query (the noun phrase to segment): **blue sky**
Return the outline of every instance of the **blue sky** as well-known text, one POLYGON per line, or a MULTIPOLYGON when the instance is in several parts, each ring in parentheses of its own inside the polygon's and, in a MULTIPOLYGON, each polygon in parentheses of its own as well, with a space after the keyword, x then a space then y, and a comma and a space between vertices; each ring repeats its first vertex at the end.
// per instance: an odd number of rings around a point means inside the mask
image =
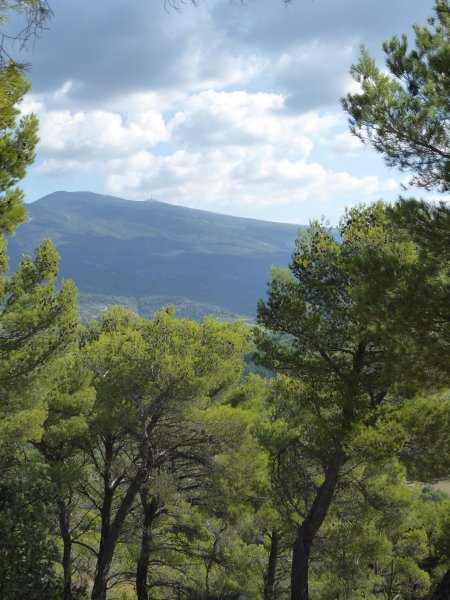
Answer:
POLYGON ((54 17, 50 27, 23 56, 32 65, 28 73, 33 89, 24 104, 24 111, 36 111, 41 123, 37 160, 23 183, 29 202, 57 190, 86 190, 139 200, 152 199, 240 216, 300 223, 323 215, 336 223, 345 206, 382 198, 393 201, 401 191, 400 183, 408 176, 384 166, 382 158, 348 134, 346 118, 338 99, 355 86, 347 72, 357 59, 362 42, 382 65, 381 42, 395 34, 407 33, 411 38, 413 22, 424 23, 433 6, 432 0, 294 0, 287 8, 281 0, 248 0, 242 3, 225 0, 205 0, 195 6, 186 1, 179 11, 167 7, 162 0, 66 0, 53 3, 54 17))

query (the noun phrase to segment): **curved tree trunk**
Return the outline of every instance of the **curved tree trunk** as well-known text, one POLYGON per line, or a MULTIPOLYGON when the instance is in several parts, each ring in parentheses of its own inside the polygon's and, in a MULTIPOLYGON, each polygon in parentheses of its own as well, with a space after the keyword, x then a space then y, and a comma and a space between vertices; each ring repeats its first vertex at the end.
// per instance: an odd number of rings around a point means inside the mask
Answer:
POLYGON ((264 583, 263 600, 275 600, 275 594, 276 572, 279 549, 280 533, 273 528, 271 536, 271 545, 267 569, 264 578, 264 583))
POLYGON ((430 600, 448 600, 450 597, 450 568, 444 575, 442 579, 434 592, 430 597, 430 600))
POLYGON ((316 535, 322 525, 330 506, 337 486, 340 470, 346 460, 344 455, 340 449, 331 456, 325 471, 325 478, 317 493, 316 497, 306 518, 297 530, 297 535, 293 547, 293 552, 291 574, 291 600, 308 600, 309 596, 309 562, 312 545, 316 535))
POLYGON ((63 568, 63 589, 62 600, 72 600, 72 542, 70 530, 70 518, 69 511, 65 503, 62 499, 58 499, 57 503, 58 509, 58 515, 59 525, 62 541, 63 539, 63 558, 62 562, 63 568))
POLYGON ((155 518, 160 507, 159 499, 153 496, 149 502, 148 498, 148 494, 147 490, 143 489, 140 494, 144 514, 140 553, 136 573, 136 588, 138 600, 149 600, 149 596, 147 587, 148 577, 148 567, 150 556, 153 534, 152 529, 155 518))
POLYGON ((309 559, 314 535, 310 529, 302 524, 298 531, 293 547, 291 578, 291 600, 308 600, 309 586, 309 559))
MULTIPOLYGON (((111 482, 111 469, 114 452, 114 443, 111 435, 107 435, 104 439, 104 461, 105 467, 103 471, 103 504, 101 510, 101 517, 102 521, 101 528, 100 542, 93 588, 90 600, 106 600, 107 587, 110 570, 118 540, 124 524, 136 498, 142 489, 146 482, 153 463, 153 457, 149 437, 151 426, 146 424, 151 412, 152 405, 148 410, 143 412, 141 419, 142 427, 142 436, 140 452, 140 464, 134 476, 129 482, 125 493, 117 507, 114 518, 112 518, 113 499, 119 484, 124 480, 121 476, 111 482)), ((160 399, 154 403, 156 407, 160 399)))
MULTIPOLYGON (((102 515, 102 525, 100 547, 98 556, 96 572, 92 594, 92 600, 106 600, 106 594, 108 578, 114 554, 119 536, 126 518, 132 508, 134 500, 145 482, 148 474, 148 469, 142 466, 131 481, 111 524, 108 517, 110 518, 111 506, 104 520, 102 515)), ((113 492, 110 491, 111 501, 113 492)))
POLYGON ((145 483, 151 468, 153 459, 148 435, 145 425, 145 415, 142 419, 144 432, 142 440, 140 465, 129 483, 126 491, 116 511, 114 518, 112 518, 112 511, 113 499, 119 484, 123 480, 119 477, 115 481, 111 481, 111 470, 114 443, 111 436, 106 437, 104 443, 104 454, 105 468, 103 472, 103 504, 101 510, 102 524, 100 534, 100 545, 97 557, 97 562, 91 600, 106 600, 106 592, 110 570, 120 533, 135 500, 145 483))
POLYGON ((100 542, 93 588, 91 596, 92 600, 106 600, 107 579, 112 559, 112 554, 110 547, 110 538, 112 501, 114 492, 110 485, 107 468, 105 469, 104 484, 103 501, 101 509, 101 521, 100 542), (111 558, 108 563, 107 556, 111 556, 111 558))

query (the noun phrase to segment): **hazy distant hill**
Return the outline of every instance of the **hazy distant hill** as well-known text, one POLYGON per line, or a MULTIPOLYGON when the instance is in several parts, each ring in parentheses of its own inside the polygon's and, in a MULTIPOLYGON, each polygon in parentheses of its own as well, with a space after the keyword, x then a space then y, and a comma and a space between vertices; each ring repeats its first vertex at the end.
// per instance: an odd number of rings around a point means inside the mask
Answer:
POLYGON ((199 318, 211 311, 225 318, 235 315, 254 316, 257 300, 264 296, 271 266, 288 264, 299 226, 232 217, 151 201, 139 202, 85 192, 56 192, 27 206, 29 219, 9 242, 12 269, 16 266, 22 252, 31 253, 44 237, 49 237, 55 242, 61 257, 61 275, 75 280, 80 293, 80 303, 85 313, 94 314, 102 307, 116 302, 124 303, 144 315, 149 315, 160 306, 170 302, 176 305, 178 314, 199 318))

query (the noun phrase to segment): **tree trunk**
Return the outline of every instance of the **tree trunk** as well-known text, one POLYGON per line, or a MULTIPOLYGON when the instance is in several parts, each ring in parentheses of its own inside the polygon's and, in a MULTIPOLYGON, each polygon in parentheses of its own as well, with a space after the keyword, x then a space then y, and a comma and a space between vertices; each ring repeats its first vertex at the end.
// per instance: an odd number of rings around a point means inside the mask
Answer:
POLYGON ((280 534, 273 528, 271 536, 271 545, 267 569, 264 578, 264 583, 263 600, 275 600, 275 579, 279 548, 280 534))
POLYGON ((434 592, 430 595, 430 600, 444 600, 450 598, 450 568, 444 575, 434 592))
MULTIPOLYGON (((148 469, 141 467, 129 485, 126 493, 120 504, 111 526, 109 518, 105 518, 105 524, 102 513, 102 526, 99 552, 98 556, 96 572, 92 594, 92 600, 106 600, 106 588, 110 569, 119 536, 126 518, 130 511, 137 494, 138 494, 147 477, 148 469)), ((110 489, 111 501, 113 493, 110 489)), ((111 509, 109 505, 109 516, 111 509)))
POLYGON ((145 489, 140 492, 142 506, 144 512, 143 527, 140 554, 137 566, 136 575, 136 588, 138 600, 149 600, 149 596, 147 587, 148 575, 148 567, 150 556, 153 533, 152 531, 153 523, 160 505, 159 500, 154 496, 149 503, 148 499, 148 493, 145 489))
POLYGON ((311 550, 314 539, 322 524, 327 514, 335 492, 338 481, 340 470, 345 461, 345 457, 341 450, 337 450, 329 460, 325 472, 325 477, 323 482, 319 489, 309 512, 307 516, 297 530, 297 536, 293 545, 293 552, 291 574, 291 600, 308 600, 309 596, 309 584, 308 580, 309 572, 309 562, 311 550))
POLYGON ((293 547, 291 578, 291 600, 308 600, 309 582, 309 561, 313 538, 313 534, 302 525, 298 531, 293 547))
POLYGON ((106 600, 106 596, 108 576, 110 565, 103 561, 102 564, 98 564, 91 597, 94 600, 106 600))
POLYGON ((63 542, 63 558, 62 562, 63 568, 63 585, 64 583, 62 600, 72 600, 72 542, 70 530, 70 519, 67 507, 62 499, 58 499, 57 503, 58 509, 58 515, 60 531, 63 542))
POLYGON ((111 532, 111 514, 114 491, 110 484, 110 464, 112 456, 112 445, 110 449, 107 444, 105 444, 105 471, 103 477, 104 480, 103 501, 101 509, 101 522, 100 541, 93 589, 91 596, 92 600, 106 600, 107 579, 112 560, 113 550, 111 550, 110 534, 111 532))
POLYGON ((140 465, 134 477, 129 484, 127 490, 120 503, 112 522, 112 504, 113 498, 119 484, 117 480, 112 484, 111 479, 111 468, 113 453, 113 443, 111 438, 105 438, 105 468, 103 477, 104 481, 104 493, 101 518, 102 519, 100 543, 93 589, 91 597, 92 600, 106 600, 108 578, 117 542, 126 518, 131 510, 135 499, 147 479, 153 460, 147 432, 144 428, 140 465))
POLYGON ((122 476, 113 481, 111 479, 112 466, 114 453, 114 444, 112 436, 108 435, 104 438, 104 468, 103 472, 104 494, 101 515, 102 521, 100 543, 93 588, 90 600, 106 600, 107 587, 109 574, 119 536, 125 521, 132 507, 136 497, 143 487, 147 479, 153 464, 153 456, 149 436, 158 419, 153 415, 151 422, 147 425, 147 420, 152 413, 150 409, 162 400, 158 398, 141 416, 142 435, 140 447, 140 457, 139 466, 134 476, 130 481, 127 489, 120 503, 112 520, 112 501, 118 487, 123 481, 122 476))

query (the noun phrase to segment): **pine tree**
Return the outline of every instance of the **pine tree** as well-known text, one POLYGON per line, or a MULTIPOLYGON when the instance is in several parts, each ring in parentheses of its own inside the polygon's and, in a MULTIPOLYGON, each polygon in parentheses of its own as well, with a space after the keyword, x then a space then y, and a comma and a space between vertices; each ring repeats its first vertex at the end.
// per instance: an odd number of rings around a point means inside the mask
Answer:
POLYGON ((400 426, 390 419, 390 411, 424 384, 422 374, 417 368, 416 354, 405 352, 405 326, 398 317, 404 313, 405 289, 409 292, 421 271, 419 257, 413 243, 391 224, 385 206, 380 202, 366 208, 362 207, 349 210, 340 224, 340 240, 325 226, 315 222, 297 240, 290 270, 274 270, 267 302, 259 302, 258 321, 263 327, 255 333, 260 359, 264 365, 283 375, 275 382, 272 411, 275 422, 272 445, 277 485, 295 535, 291 579, 291 600, 308 600, 309 560, 314 542, 328 514, 347 471, 352 469, 356 458, 369 457, 374 463, 399 450, 405 438, 400 426))
POLYGON ((344 108, 349 115, 350 130, 363 141, 370 144, 383 155, 387 164, 413 173, 410 184, 429 190, 450 191, 450 140, 449 125, 450 103, 450 0, 435 0, 435 16, 429 19, 430 27, 415 25, 415 46, 409 48, 406 34, 399 38, 395 36, 383 45, 388 73, 377 66, 363 46, 360 61, 350 69, 352 76, 361 85, 361 92, 347 95, 342 101, 344 108))
POLYGON ((58 291, 56 285, 59 257, 50 241, 45 241, 36 251, 34 258, 24 256, 16 273, 8 275, 7 245, 6 234, 13 234, 17 226, 24 221, 26 213, 23 202, 23 193, 18 184, 25 175, 26 168, 32 163, 37 139, 37 119, 32 115, 18 119, 20 102, 29 88, 16 65, 10 64, 0 71, 0 188, 0 453, 26 440, 36 439, 39 435, 46 409, 38 388, 43 382, 43 371, 55 355, 68 344, 77 325, 76 291, 72 282, 65 282, 58 291))

